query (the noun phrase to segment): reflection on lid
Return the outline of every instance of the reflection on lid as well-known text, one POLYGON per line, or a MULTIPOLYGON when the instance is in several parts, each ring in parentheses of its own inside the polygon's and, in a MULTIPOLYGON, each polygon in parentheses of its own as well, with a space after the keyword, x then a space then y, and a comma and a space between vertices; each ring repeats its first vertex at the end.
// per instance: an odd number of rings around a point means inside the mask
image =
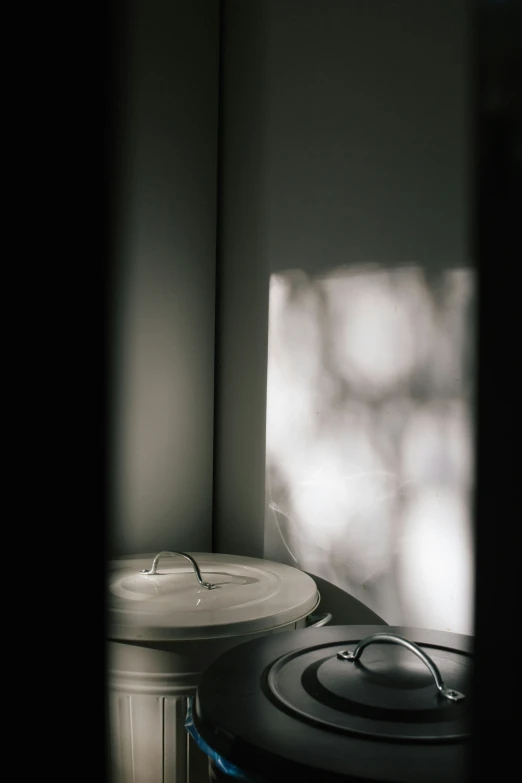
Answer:
MULTIPOLYGON (((186 599, 206 591, 194 580, 192 572, 178 570, 174 572, 168 571, 159 571, 153 576, 139 574, 123 575, 113 581, 110 585, 110 592, 121 598, 133 601, 142 601, 156 598, 182 596, 186 599)), ((258 583, 259 579, 254 577, 240 576, 226 572, 213 572, 205 575, 215 583, 217 589, 227 586, 241 586, 258 583)), ((196 607, 201 603, 201 598, 199 598, 196 607)))

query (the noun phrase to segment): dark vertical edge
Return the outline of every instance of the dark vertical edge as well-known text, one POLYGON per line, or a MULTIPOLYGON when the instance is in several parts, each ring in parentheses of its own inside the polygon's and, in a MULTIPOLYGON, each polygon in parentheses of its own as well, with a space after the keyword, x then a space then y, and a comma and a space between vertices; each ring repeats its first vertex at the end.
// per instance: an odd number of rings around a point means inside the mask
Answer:
POLYGON ((219 485, 217 464, 219 457, 218 443, 221 436, 219 422, 220 368, 220 304, 221 282, 221 228, 223 189, 223 99, 224 79, 223 75, 224 67, 224 32, 225 0, 219 0, 218 58, 217 145, 216 198, 216 244, 215 267, 215 315, 214 348, 214 401, 213 434, 212 519, 211 546, 212 552, 216 551, 217 534, 216 527, 218 512, 218 499, 219 485))
MULTIPOLYGON (((480 167, 480 124, 479 119, 480 89, 479 48, 479 0, 468 0, 467 9, 469 25, 469 89, 471 101, 470 114, 470 143, 473 149, 470 157, 471 169, 469 173, 470 181, 470 210, 471 222, 469 239, 470 243, 470 255, 475 271, 475 303, 473 324, 474 354, 474 376, 472 381, 473 395, 472 415, 473 419, 473 448, 475 456, 473 494, 471 505, 474 558, 474 633, 476 637, 478 608, 478 586, 479 570, 477 562, 478 552, 478 538, 477 507, 479 502, 478 481, 478 451, 480 440, 479 402, 480 404, 479 369, 481 365, 480 348, 480 313, 481 291, 480 263, 479 212, 480 167)), ((474 783, 476 772, 475 741, 473 736, 467 767, 466 783, 474 783)), ((476 684, 475 669, 472 676, 472 690, 474 695, 476 684)), ((472 718, 472 731, 475 732, 475 723, 472 718)), ((475 656, 477 651, 475 641, 475 656)))
POLYGON ((271 5, 261 2, 247 3, 225 0, 222 7, 220 52, 219 183, 216 343, 214 474, 214 550, 259 558, 263 551, 264 469, 265 463, 264 446, 266 403, 266 357, 268 289, 266 255, 266 164, 265 155, 266 95, 266 17, 271 5))
POLYGON ((108 495, 109 497, 111 439, 110 435, 111 397, 111 380, 113 356, 112 329, 114 291, 115 287, 114 271, 115 263, 115 205, 116 197, 114 156, 116 147, 116 113, 115 109, 117 100, 115 56, 117 23, 116 23, 118 0, 110 0, 107 5, 106 27, 104 40, 105 48, 103 91, 102 95, 104 128, 103 129, 103 221, 105 248, 101 271, 101 289, 103 293, 103 318, 104 336, 102 360, 103 364, 103 402, 102 441, 103 467, 102 481, 103 491, 103 550, 104 564, 107 557, 109 534, 108 495))
POLYGON ((105 404, 104 437, 105 482, 104 505, 105 510, 104 541, 104 551, 106 561, 112 551, 112 522, 114 479, 114 457, 116 448, 114 422, 116 396, 115 391, 118 360, 117 332, 119 295, 118 291, 121 280, 120 246, 121 236, 122 198, 124 175, 124 147, 128 136, 125 126, 125 102, 128 73, 129 20, 130 6, 123 0, 109 0, 107 7, 106 67, 104 89, 105 130, 104 143, 106 262, 103 273, 105 345, 104 360, 104 382, 105 404))
MULTIPOLYGON (((101 467, 101 500, 100 509, 102 540, 102 553, 101 574, 107 574, 107 563, 110 550, 112 473, 114 448, 112 420, 113 412, 113 390, 115 359, 114 325, 116 292, 117 288, 119 205, 121 178, 121 158, 119 154, 122 125, 122 107, 123 95, 122 74, 125 61, 125 7, 122 0, 109 0, 106 6, 103 35, 102 88, 101 92, 103 127, 103 210, 102 217, 104 244, 100 274, 100 289, 102 293, 103 345, 101 358, 102 362, 102 417, 95 457, 101 467)), ((103 577, 100 581, 103 630, 100 638, 103 673, 102 678, 104 693, 105 727, 104 732, 104 756, 106 781, 112 778, 109 731, 109 703, 107 650, 105 641, 107 637, 106 581, 103 577)))
POLYGON ((476 167, 475 176, 475 243, 478 271, 476 459, 474 512, 475 526, 475 668, 470 780, 481 780, 484 772, 507 773, 509 780, 520 779, 520 741, 521 735, 519 650, 520 596, 520 527, 522 519, 520 497, 520 384, 519 375, 522 296, 520 267, 522 258, 521 225, 522 206, 521 145, 521 92, 519 75, 522 71, 520 34, 522 9, 518 0, 480 0, 474 4, 475 114, 476 167))
MULTIPOLYGON (((113 134, 114 119, 112 109, 114 94, 114 64, 112 59, 115 28, 115 12, 116 0, 110 0, 106 6, 105 24, 103 42, 102 105, 103 131, 102 143, 103 189, 102 203, 103 207, 102 222, 105 251, 102 257, 101 279, 103 324, 104 336, 102 347, 102 388, 101 461, 101 506, 100 510, 102 543, 101 558, 102 575, 106 573, 109 517, 108 512, 108 486, 110 478, 110 429, 109 425, 110 411, 110 374, 111 352, 110 305, 112 298, 112 281, 111 276, 114 250, 112 212, 114 198, 111 165, 112 154, 114 149, 113 134)), ((106 598, 103 594, 102 605, 103 631, 100 638, 103 642, 102 659, 103 665, 104 747, 104 763, 105 779, 111 781, 110 742, 110 719, 109 696, 107 684, 107 660, 106 651, 107 625, 106 598)), ((101 584, 105 589, 105 579, 101 579, 101 584)))

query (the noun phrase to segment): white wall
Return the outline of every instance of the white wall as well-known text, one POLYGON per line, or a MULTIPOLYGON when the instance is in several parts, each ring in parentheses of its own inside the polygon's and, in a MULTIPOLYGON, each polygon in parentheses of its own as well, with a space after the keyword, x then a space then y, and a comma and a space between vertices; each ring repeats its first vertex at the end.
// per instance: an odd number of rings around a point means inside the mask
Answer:
MULTIPOLYGON (((434 313, 435 332, 425 331, 433 355, 436 332, 439 365, 431 363, 431 377, 417 367, 407 379, 407 400, 424 396, 436 412, 456 405, 453 451, 459 455, 452 464, 444 445, 437 458, 457 474, 456 494, 431 517, 429 534, 419 533, 421 521, 427 518, 419 498, 408 540, 417 539, 417 554, 435 541, 440 555, 447 545, 451 556, 422 585, 423 599, 437 592, 437 583, 448 569, 444 606, 408 608, 401 599, 419 589, 427 559, 415 556, 401 565, 392 528, 378 520, 372 538, 392 538, 376 573, 369 567, 342 584, 341 567, 329 571, 309 538, 297 564, 345 587, 364 601, 363 582, 375 592, 365 600, 390 623, 407 622, 469 632, 472 620, 470 507, 473 436, 469 425, 473 394, 472 328, 473 280, 468 248, 471 83, 469 77, 468 23, 465 0, 368 0, 364 3, 348 0, 229 0, 225 1, 222 185, 218 320, 216 540, 218 550, 286 558, 288 554, 274 535, 269 497, 265 497, 265 428, 269 322, 269 281, 289 286, 287 313, 320 284, 336 292, 363 269, 371 269, 365 290, 385 278, 389 283, 383 306, 404 305, 404 291, 409 290, 406 336, 416 329, 414 306, 434 313), (437 383, 437 368, 445 368, 443 343, 454 339, 458 381, 437 383), (460 511, 448 530, 438 525, 455 499, 460 511), (439 301, 445 290, 456 297, 449 308, 439 301)), ((388 374, 401 373, 404 353, 392 334, 382 341, 390 317, 382 318, 380 334, 368 307, 357 319, 357 329, 391 350, 386 357, 388 374)), ((310 316, 294 323, 301 351, 309 358, 315 348, 313 302, 310 316)), ((295 390, 288 382, 281 395, 286 398, 286 422, 293 420, 293 434, 305 431, 309 424, 292 401, 295 390)), ((278 341, 278 356, 286 370, 299 347, 287 337, 278 341)), ((304 511, 293 522, 302 540, 306 529, 304 511)), ((363 555, 353 535, 349 539, 354 563, 363 555)), ((331 452, 314 469, 331 470, 331 452)), ((408 417, 403 411, 396 419, 403 436, 408 417)), ((314 444, 305 438, 298 448, 306 454, 314 444)), ((420 489, 436 492, 431 478, 420 489)), ((295 468, 299 453, 285 456, 295 468)), ((349 438, 349 431, 340 427, 341 438, 349 438)), ((424 441, 416 427, 413 440, 424 441)), ((326 548, 329 559, 333 553, 331 540, 326 548)), ((423 455, 428 465, 433 451, 423 455)))
POLYGON ((124 3, 126 19, 122 21, 121 101, 120 138, 116 153, 121 174, 119 184, 113 348, 115 358, 113 384, 113 422, 112 525, 109 535, 111 555, 167 549, 211 550, 215 263, 219 10, 218 0, 192 0, 188 2, 135 2, 124 3))

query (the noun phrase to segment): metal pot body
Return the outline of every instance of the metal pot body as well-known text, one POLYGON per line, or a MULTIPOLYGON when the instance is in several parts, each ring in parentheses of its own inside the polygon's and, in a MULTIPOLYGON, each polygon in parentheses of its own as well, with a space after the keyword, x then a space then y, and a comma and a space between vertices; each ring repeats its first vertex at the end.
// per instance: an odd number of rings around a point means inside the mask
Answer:
POLYGON ((202 753, 186 732, 185 725, 188 698, 194 696, 201 673, 220 655, 245 641, 266 635, 307 628, 306 618, 286 626, 250 635, 210 640, 136 643, 108 642, 108 659, 109 719, 113 783, 209 783, 208 758, 202 753))

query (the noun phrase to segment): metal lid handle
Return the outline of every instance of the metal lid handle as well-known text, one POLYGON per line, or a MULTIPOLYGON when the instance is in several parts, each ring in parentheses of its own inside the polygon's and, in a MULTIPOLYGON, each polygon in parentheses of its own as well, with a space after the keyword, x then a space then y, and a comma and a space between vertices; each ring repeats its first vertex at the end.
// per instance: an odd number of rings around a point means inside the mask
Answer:
POLYGON ((307 619, 309 623, 307 626, 309 628, 316 628, 321 627, 329 623, 332 618, 332 613, 326 613, 320 616, 314 616, 310 615, 307 619))
POLYGON ((202 578, 200 570, 194 558, 185 553, 176 551, 163 551, 155 556, 150 570, 144 569, 140 571, 140 574, 145 575, 152 575, 156 574, 157 565, 160 558, 164 556, 180 556, 188 560, 192 565, 199 583, 204 587, 210 590, 216 588, 217 585, 204 581, 202 578))
POLYGON ((442 677, 438 668, 431 658, 416 644, 404 638, 394 634, 378 633, 373 635, 366 637, 359 642, 354 651, 345 650, 337 653, 337 657, 345 661, 356 662, 360 657, 364 649, 370 644, 374 642, 386 642, 399 644, 405 647, 417 655, 429 669, 433 676, 437 688, 444 697, 451 701, 457 701, 465 698, 465 695, 455 690, 446 687, 442 677))

